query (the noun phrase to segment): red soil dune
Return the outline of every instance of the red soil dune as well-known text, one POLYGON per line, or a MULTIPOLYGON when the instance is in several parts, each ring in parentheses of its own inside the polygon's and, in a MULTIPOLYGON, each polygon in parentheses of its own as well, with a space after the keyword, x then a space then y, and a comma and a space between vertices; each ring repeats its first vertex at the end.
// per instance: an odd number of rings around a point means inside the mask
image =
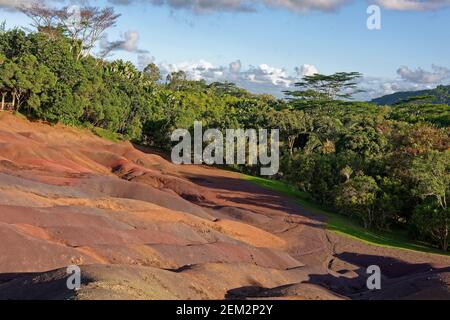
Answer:
POLYGON ((450 298, 450 259, 442 256, 372 246, 328 232, 324 227, 323 218, 295 205, 290 199, 243 181, 238 174, 202 166, 176 166, 157 155, 140 151, 129 143, 114 144, 96 137, 89 132, 71 128, 29 122, 2 111, 0 115, 0 299, 207 299, 286 298, 293 299, 450 298), (383 275, 383 289, 375 292, 366 289, 366 268, 373 264, 380 265, 383 275), (66 288, 66 267, 75 264, 81 266, 83 282, 81 290, 71 291, 66 288))

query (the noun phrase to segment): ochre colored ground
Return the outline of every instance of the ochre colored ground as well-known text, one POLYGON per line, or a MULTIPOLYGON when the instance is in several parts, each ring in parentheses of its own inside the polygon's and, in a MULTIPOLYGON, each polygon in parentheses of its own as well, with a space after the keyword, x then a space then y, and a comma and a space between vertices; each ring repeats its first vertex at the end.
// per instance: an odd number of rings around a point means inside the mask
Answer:
POLYGON ((129 143, 114 144, 78 129, 34 123, 1 111, 0 116, 0 299, 235 299, 258 298, 309 299, 351 299, 435 298, 450 299, 450 257, 372 246, 326 231, 323 219, 294 204, 290 199, 242 180, 238 174, 202 166, 176 166, 159 156, 129 143), (366 267, 379 264, 383 273, 382 291, 368 291, 366 287, 366 267), (66 267, 73 264, 81 266, 83 287, 78 291, 69 291, 66 286, 66 267))

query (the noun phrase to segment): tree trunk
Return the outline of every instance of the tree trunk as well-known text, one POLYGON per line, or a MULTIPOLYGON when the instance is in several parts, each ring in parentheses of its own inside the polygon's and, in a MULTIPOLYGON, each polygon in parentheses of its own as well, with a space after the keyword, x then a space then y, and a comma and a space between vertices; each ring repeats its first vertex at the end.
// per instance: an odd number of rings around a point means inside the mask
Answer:
POLYGON ((12 105, 13 111, 15 109, 16 99, 16 94, 14 93, 12 94, 13 98, 12 105))
POLYGON ((442 241, 442 247, 443 251, 447 252, 448 248, 448 243, 449 233, 448 226, 445 226, 445 228, 442 241))
POLYGON ((1 110, 3 111, 5 106, 5 102, 6 94, 8 93, 4 92, 3 91, 2 95, 1 110))
POLYGON ((17 108, 14 108, 15 111, 19 111, 20 108, 22 104, 22 98, 20 94, 17 94, 16 97, 17 104, 16 102, 17 108))
POLYGON ((364 229, 369 229, 369 223, 367 219, 365 218, 363 218, 364 229))
POLYGON ((295 137, 289 136, 288 139, 288 145, 291 158, 293 158, 293 151, 295 143, 295 137))

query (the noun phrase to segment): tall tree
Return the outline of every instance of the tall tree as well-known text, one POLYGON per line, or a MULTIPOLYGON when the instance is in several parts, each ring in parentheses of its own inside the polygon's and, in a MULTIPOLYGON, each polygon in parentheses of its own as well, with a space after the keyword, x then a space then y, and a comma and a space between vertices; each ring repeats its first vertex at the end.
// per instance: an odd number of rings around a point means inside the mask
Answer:
POLYGON ((431 151, 422 156, 421 156, 414 160, 410 171, 413 178, 416 182, 416 186, 415 191, 417 195, 423 199, 430 197, 434 198, 442 210, 448 209, 448 203, 447 198, 450 193, 450 149, 443 152, 431 151))
POLYGON ((285 109, 280 111, 275 111, 269 112, 268 116, 269 124, 271 127, 280 129, 282 139, 287 142, 287 148, 291 157, 293 157, 295 143, 298 137, 302 134, 308 135, 312 133, 312 122, 310 118, 302 111, 296 110, 285 109))
POLYGON ((0 23, 0 34, 2 34, 6 33, 7 29, 6 25, 6 21, 4 21, 0 23))
POLYGON ((32 26, 38 30, 54 37, 60 33, 60 31, 64 32, 72 41, 73 48, 76 48, 76 54, 77 60, 84 56, 88 56, 101 38, 106 30, 114 26, 121 14, 116 14, 113 8, 105 8, 91 7, 87 6, 74 9, 74 7, 65 7, 61 9, 47 7, 39 3, 33 3, 33 4, 22 7, 22 11, 33 21, 32 26))
POLYGON ((411 175, 415 182, 414 193, 425 201, 416 208, 413 217, 413 224, 426 236, 439 243, 441 248, 445 251, 447 251, 450 238, 450 208, 448 205, 448 198, 450 195, 450 149, 440 152, 433 150, 416 158, 413 162, 412 167, 410 170, 411 175))
POLYGON ((444 251, 448 251, 450 236, 450 208, 443 209, 434 202, 425 202, 417 207, 412 218, 412 223, 420 232, 424 236, 426 240, 431 240, 431 242, 439 244, 440 248, 444 251))
POLYGON ((31 26, 39 32, 41 32, 53 37, 57 34, 55 31, 57 26, 59 22, 58 15, 58 10, 48 7, 38 2, 34 2, 30 4, 26 4, 21 7, 21 11, 31 19, 31 26))
POLYGON ((365 228, 371 228, 374 224, 376 219, 374 207, 377 197, 377 193, 379 190, 377 183, 372 177, 361 175, 362 176, 357 176, 349 180, 339 187, 336 202, 337 207, 351 215, 356 215, 362 219, 365 228))
POLYGON ((168 87, 173 90, 180 90, 184 87, 188 80, 187 79, 187 73, 184 71, 180 70, 180 71, 173 72, 169 74, 168 74, 166 79, 168 83, 168 87))
POLYGON ((32 55, 25 55, 16 59, 7 66, 13 72, 12 76, 9 80, 10 91, 13 99, 12 106, 15 110, 19 111, 23 104, 27 101, 29 109, 40 107, 40 100, 39 95, 45 88, 54 86, 56 82, 56 78, 46 66, 39 64, 36 58, 32 55))
POLYGON ((0 110, 5 110, 5 101, 7 96, 11 91, 11 81, 14 74, 15 67, 12 66, 10 62, 8 62, 5 56, 1 54, 0 55, 0 92, 2 101, 1 104, 0 110))
POLYGON ((155 63, 151 63, 145 67, 143 71, 144 75, 152 82, 158 82, 160 79, 161 81, 161 74, 160 70, 156 64, 155 63))
POLYGON ((316 74, 304 77, 303 80, 294 85, 301 90, 291 91, 286 91, 285 93, 295 106, 303 107, 309 105, 337 100, 349 100, 356 94, 362 92, 358 87, 357 79, 361 78, 363 74, 356 72, 340 72, 330 75, 316 74))

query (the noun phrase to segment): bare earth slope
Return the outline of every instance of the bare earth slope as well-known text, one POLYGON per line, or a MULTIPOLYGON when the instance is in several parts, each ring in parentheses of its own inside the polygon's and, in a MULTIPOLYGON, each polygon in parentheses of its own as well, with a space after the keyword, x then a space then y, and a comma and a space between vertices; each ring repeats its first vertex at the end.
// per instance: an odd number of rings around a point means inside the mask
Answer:
POLYGON ((114 144, 77 129, 29 122, 2 111, 0 117, 0 299, 217 299, 274 298, 307 299, 436 298, 450 299, 450 259, 446 257, 372 246, 328 232, 324 229, 323 219, 297 206, 287 198, 241 180, 238 174, 201 166, 176 166, 157 155, 140 151, 129 143, 114 144), (366 267, 375 264, 380 265, 383 275, 382 290, 370 293, 366 287, 366 267), (82 267, 82 289, 70 292, 66 286, 66 267, 74 264, 82 267))

